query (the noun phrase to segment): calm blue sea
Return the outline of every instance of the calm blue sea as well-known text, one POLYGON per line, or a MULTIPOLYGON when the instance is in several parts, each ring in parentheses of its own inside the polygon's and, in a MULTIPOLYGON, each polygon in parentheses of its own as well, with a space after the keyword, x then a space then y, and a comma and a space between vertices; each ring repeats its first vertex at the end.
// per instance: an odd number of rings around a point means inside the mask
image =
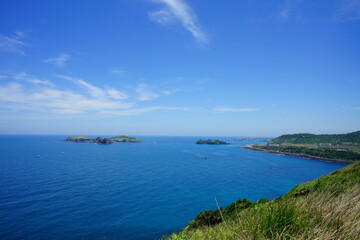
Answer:
POLYGON ((216 208, 215 197, 221 206, 225 206, 238 199, 245 198, 255 201, 260 198, 273 199, 285 193, 295 185, 321 176, 344 166, 337 164, 248 150, 238 147, 248 143, 235 141, 231 138, 217 137, 234 145, 198 145, 194 144, 200 137, 139 137, 144 143, 115 143, 111 145, 99 145, 87 143, 75 143, 60 141, 68 136, 40 136, 0 135, 0 239, 32 239, 36 240, 73 239, 123 239, 127 240, 154 239, 181 229, 202 210, 216 208))

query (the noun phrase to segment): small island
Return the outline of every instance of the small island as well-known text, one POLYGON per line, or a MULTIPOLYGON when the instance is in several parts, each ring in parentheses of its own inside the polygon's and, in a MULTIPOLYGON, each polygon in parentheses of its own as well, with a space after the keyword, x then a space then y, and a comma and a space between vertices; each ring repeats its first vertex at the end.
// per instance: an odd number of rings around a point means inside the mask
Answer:
POLYGON ((231 144, 220 140, 214 139, 209 139, 207 140, 201 139, 197 141, 196 144, 202 144, 217 145, 228 145, 231 144))
POLYGON ((69 137, 63 141, 74 142, 86 142, 98 144, 111 144, 114 142, 128 142, 137 143, 142 142, 142 141, 136 138, 123 135, 119 136, 108 138, 101 137, 93 138, 83 136, 69 137))

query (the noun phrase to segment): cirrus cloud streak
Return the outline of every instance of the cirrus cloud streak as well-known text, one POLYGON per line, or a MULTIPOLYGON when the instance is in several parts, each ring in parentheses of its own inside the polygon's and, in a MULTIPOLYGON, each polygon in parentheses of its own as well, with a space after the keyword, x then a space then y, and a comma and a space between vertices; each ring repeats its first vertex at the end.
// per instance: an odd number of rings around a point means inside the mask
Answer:
POLYGON ((163 25, 166 25, 172 22, 179 21, 183 26, 187 30, 193 35, 197 42, 201 43, 205 43, 208 41, 207 37, 205 33, 199 25, 197 18, 191 7, 187 4, 185 0, 154 0, 152 1, 163 5, 164 8, 153 12, 149 12, 149 18, 154 21, 163 25))
POLYGON ((213 108, 214 112, 218 113, 233 112, 231 113, 238 112, 250 112, 259 111, 259 109, 255 108, 235 108, 227 107, 219 106, 221 107, 217 107, 213 108))
POLYGON ((4 86, 0 86, 0 108, 13 110, 17 111, 22 110, 28 111, 45 112, 60 114, 70 114, 93 113, 100 112, 104 110, 115 110, 133 107, 134 103, 127 103, 101 98, 91 98, 71 91, 45 87, 43 88, 32 88, 16 82, 10 82, 4 86))

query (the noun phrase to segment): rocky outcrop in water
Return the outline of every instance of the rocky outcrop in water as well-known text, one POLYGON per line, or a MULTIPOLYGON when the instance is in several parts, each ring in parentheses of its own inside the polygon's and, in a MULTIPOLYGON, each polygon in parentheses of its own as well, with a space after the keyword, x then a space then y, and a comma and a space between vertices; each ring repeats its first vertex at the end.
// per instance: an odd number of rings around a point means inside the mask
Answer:
POLYGON ((202 144, 217 145, 224 145, 231 144, 220 140, 214 139, 209 139, 207 140, 201 139, 197 141, 196 144, 202 144))
POLYGON ((112 144, 113 142, 112 140, 108 138, 98 137, 96 139, 95 137, 94 143, 97 144, 112 144))

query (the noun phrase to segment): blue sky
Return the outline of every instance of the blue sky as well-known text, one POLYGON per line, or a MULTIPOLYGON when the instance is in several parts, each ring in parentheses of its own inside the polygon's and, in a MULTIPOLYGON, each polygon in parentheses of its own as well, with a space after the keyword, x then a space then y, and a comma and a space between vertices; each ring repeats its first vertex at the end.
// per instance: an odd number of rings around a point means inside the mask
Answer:
POLYGON ((1 0, 0 15, 0 134, 22 134, 171 135, 236 136, 275 136, 287 133, 307 132, 316 133, 342 133, 360 130, 360 0, 298 0, 288 1, 232 0, 222 1, 194 0, 109 0, 105 1, 35 0, 1 0))

